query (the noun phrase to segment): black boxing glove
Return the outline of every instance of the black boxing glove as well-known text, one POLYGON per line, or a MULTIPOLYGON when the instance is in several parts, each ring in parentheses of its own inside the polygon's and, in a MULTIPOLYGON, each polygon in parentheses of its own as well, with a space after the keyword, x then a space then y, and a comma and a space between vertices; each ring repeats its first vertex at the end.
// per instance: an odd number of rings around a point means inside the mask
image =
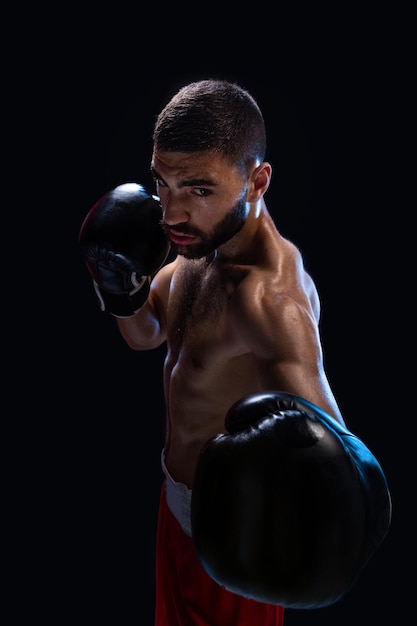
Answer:
POLYGON ((144 305, 149 294, 151 277, 162 267, 169 253, 170 243, 161 225, 162 208, 158 197, 149 193, 143 186, 137 183, 126 183, 118 186, 103 196, 92 208, 87 215, 82 225, 79 236, 79 245, 94 285, 102 310, 106 310, 116 317, 131 317, 144 305))
POLYGON ((364 566, 387 533, 391 519, 391 500, 385 476, 377 460, 363 442, 318 407, 292 394, 266 392, 247 396, 231 407, 224 421, 228 432, 210 439, 201 451, 194 478, 191 506, 191 525, 194 544, 200 562, 210 576, 227 590, 255 600, 298 609, 320 608, 334 603, 348 591, 364 566))

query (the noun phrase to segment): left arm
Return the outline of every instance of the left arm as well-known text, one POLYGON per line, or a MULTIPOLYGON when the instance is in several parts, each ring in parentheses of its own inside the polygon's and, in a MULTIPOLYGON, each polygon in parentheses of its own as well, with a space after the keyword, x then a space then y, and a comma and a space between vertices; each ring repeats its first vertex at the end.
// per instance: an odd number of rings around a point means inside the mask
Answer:
POLYGON ((249 350, 254 356, 258 365, 260 379, 265 389, 281 391, 294 394, 315 404, 331 415, 341 424, 345 423, 331 388, 324 369, 323 356, 317 320, 308 304, 304 306, 286 295, 277 295, 270 293, 264 293, 262 298, 254 299, 247 298, 242 294, 240 322, 244 331, 249 350))

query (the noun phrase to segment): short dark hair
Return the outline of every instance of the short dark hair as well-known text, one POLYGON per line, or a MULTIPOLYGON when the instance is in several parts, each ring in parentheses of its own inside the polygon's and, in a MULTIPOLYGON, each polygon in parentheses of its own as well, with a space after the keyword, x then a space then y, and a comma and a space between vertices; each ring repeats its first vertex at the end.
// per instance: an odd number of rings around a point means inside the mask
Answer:
POLYGON ((154 148, 164 151, 197 152, 215 151, 225 156, 239 167, 247 170, 257 160, 264 161, 266 146, 266 134, 263 116, 257 103, 247 90, 232 82, 218 79, 208 79, 191 83, 181 88, 172 98, 157 117, 153 134, 154 148))

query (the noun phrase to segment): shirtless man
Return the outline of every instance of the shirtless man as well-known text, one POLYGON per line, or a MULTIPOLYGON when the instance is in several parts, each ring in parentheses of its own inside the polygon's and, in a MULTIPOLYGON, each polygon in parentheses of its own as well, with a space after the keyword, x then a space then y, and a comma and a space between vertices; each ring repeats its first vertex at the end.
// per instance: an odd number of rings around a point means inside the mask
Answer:
MULTIPOLYGON (((275 390, 293 394, 316 405, 344 429, 345 424, 325 373, 319 330, 320 305, 316 287, 304 267, 300 251, 278 231, 263 199, 271 181, 272 167, 265 159, 266 137, 263 116, 252 96, 238 85, 219 80, 203 80, 183 87, 170 101, 156 119, 151 167, 162 209, 162 227, 175 258, 164 265, 168 251, 160 241, 156 264, 136 273, 149 274, 149 281, 128 296, 128 312, 106 307, 115 316, 122 336, 133 350, 150 350, 165 343, 164 386, 166 406, 166 439, 161 462, 167 480, 162 484, 157 542, 156 626, 282 626, 284 617, 284 607, 241 596, 216 583, 200 565, 193 546, 190 513, 192 488, 199 455, 206 441, 225 431, 225 417, 230 407, 246 395, 275 390)), ((100 298, 106 297, 106 278, 94 272, 90 246, 90 269, 100 298)), ((115 268, 118 261, 108 255, 95 251, 101 262, 115 268)), ((127 265, 140 266, 139 259, 129 259, 127 265)))

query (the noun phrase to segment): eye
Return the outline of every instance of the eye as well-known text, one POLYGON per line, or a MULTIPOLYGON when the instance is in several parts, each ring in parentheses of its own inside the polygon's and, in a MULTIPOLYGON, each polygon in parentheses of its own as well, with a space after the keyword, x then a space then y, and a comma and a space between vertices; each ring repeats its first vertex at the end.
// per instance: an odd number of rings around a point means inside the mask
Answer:
POLYGON ((204 197, 209 195, 212 193, 210 189, 200 187, 199 189, 198 187, 193 189, 197 196, 204 197))
POLYGON ((161 187, 166 185, 165 184, 163 180, 159 177, 153 169, 152 167, 151 169, 151 173, 154 183, 157 187, 161 187))

